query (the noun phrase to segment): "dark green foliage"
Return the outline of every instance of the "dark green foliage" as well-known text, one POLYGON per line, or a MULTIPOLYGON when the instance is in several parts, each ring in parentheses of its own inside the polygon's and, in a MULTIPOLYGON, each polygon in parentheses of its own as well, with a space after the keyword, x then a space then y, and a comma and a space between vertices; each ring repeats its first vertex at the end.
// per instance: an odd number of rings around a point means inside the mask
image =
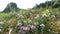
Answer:
POLYGON ((54 5, 55 1, 46 1, 45 3, 41 3, 38 5, 37 3, 35 7, 32 8, 50 8, 48 7, 56 8, 60 7, 60 1, 57 1, 59 2, 55 4, 54 5))
POLYGON ((12 3, 9 3, 5 9, 2 11, 6 13, 13 11, 11 12, 17 11, 20 9, 18 8, 16 3, 10 2, 12 3))

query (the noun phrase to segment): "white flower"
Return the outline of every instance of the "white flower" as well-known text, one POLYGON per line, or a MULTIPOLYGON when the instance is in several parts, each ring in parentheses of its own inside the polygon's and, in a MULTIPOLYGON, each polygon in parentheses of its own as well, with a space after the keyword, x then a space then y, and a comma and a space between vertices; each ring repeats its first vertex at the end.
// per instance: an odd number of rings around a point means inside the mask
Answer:
POLYGON ((19 15, 19 17, 23 15, 21 14, 17 14, 18 17, 19 15))
POLYGON ((29 27, 31 27, 31 25, 26 25, 29 27))
POLYGON ((36 19, 40 17, 38 13, 35 18, 36 18, 36 19))
POLYGON ((38 22, 34 22, 34 25, 38 25, 38 22))
POLYGON ((32 25, 31 28, 32 29, 36 29, 36 26, 32 25))
POLYGON ((0 32, 2 32, 2 29, 0 29, 0 32))
POLYGON ((23 21, 26 23, 28 21, 23 21))
POLYGON ((22 14, 17 14, 17 17, 25 18, 24 17, 22 14))
POLYGON ((20 14, 17 14, 18 17, 20 14))
POLYGON ((47 14, 43 14, 42 17, 47 17, 47 14))
POLYGON ((45 25, 44 24, 40 24, 41 27, 45 27, 45 25))
POLYGON ((32 15, 32 13, 29 14, 32 15))
POLYGON ((33 22, 30 20, 28 20, 28 22, 33 22))
POLYGON ((17 25, 20 26, 22 25, 22 23, 18 21, 17 25))
POLYGON ((4 24, 5 23, 1 21, 0 24, 4 24))
POLYGON ((51 15, 52 18, 56 17, 54 16, 56 15, 51 15))

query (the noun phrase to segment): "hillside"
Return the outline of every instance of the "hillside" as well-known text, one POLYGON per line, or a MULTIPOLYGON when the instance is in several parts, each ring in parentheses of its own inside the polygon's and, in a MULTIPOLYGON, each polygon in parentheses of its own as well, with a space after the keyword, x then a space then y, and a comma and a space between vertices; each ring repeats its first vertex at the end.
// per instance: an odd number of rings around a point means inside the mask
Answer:
POLYGON ((60 31, 60 26, 59 28, 60 24, 60 13, 59 8, 54 8, 56 9, 43 9, 45 10, 41 9, 36 9, 22 10, 18 11, 20 12, 12 13, 13 12, 7 13, 0 13, 0 25, 1 23, 0 28, 0 33, 3 34, 8 34, 11 29, 12 29, 12 30, 11 34, 16 34, 21 33, 24 34, 22 33, 32 34, 30 33, 35 34, 41 34, 39 33, 43 34, 41 33, 46 34, 58 34, 54 32, 58 32, 59 31, 60 33, 59 29, 60 31), (26 28, 28 29, 23 29, 26 28))

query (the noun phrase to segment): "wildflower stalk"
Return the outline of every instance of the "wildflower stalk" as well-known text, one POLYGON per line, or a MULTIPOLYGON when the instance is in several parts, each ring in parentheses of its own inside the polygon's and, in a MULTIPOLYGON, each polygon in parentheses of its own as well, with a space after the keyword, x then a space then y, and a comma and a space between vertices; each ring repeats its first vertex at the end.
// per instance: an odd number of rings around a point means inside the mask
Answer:
POLYGON ((12 27, 9 31, 9 34, 11 34, 12 30, 12 27))
POLYGON ((42 27, 41 32, 41 34, 43 34, 43 32, 45 25, 43 24, 39 25, 42 27))
POLYGON ((41 30, 41 34, 43 34, 43 27, 41 30))

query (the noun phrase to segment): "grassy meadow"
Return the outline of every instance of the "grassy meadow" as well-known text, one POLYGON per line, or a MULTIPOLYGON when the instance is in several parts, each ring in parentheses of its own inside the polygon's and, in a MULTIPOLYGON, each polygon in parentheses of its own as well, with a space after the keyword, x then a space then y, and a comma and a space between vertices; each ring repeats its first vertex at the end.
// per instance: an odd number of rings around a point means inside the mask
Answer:
POLYGON ((0 16, 0 34, 60 34, 60 8, 49 9, 45 9, 41 8, 43 9, 34 9, 20 10, 19 12, 15 12, 3 13, 1 11, 0 16))

